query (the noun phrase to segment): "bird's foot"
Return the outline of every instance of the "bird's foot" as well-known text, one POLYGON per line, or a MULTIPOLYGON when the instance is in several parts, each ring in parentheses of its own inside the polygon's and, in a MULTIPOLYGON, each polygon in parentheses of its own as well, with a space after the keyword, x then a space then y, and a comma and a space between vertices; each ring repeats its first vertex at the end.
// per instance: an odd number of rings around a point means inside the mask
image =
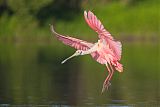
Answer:
POLYGON ((109 90, 108 89, 111 84, 110 81, 107 81, 103 83, 103 86, 101 94, 102 93, 106 90, 105 89, 109 90))

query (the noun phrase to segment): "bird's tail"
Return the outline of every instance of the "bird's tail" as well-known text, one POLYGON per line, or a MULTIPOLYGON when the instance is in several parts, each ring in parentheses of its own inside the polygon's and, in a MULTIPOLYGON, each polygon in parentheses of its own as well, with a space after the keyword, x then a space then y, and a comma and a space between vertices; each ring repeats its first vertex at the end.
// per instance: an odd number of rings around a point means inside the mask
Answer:
POLYGON ((115 68, 117 71, 122 72, 123 72, 123 65, 118 62, 117 61, 115 68))

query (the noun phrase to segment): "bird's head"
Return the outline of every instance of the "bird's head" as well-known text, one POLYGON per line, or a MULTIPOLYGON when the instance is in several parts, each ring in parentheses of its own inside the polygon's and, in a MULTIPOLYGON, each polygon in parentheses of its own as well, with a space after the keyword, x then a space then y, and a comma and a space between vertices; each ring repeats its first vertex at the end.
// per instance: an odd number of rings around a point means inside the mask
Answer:
POLYGON ((76 56, 81 55, 83 55, 83 50, 77 50, 75 53, 76 56))

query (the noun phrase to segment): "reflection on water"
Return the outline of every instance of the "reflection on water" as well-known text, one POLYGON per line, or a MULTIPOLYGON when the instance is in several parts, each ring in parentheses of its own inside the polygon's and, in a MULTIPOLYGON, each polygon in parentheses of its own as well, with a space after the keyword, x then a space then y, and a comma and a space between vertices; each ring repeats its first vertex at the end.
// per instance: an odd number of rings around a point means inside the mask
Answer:
POLYGON ((60 107, 83 106, 81 105, 90 106, 96 106, 101 107, 105 106, 110 107, 144 107, 148 105, 157 106, 159 105, 160 97, 160 79, 159 81, 160 75, 158 71, 158 64, 159 66, 158 57, 158 45, 153 43, 137 44, 139 43, 123 44, 123 51, 122 62, 124 65, 124 73, 120 73, 116 72, 113 77, 111 86, 108 91, 101 95, 101 90, 103 82, 107 74, 105 65, 101 65, 96 62, 89 56, 83 56, 72 59, 65 64, 61 65, 61 61, 72 54, 74 50, 72 50, 67 47, 63 46, 62 49, 57 49, 52 45, 48 44, 25 44, 5 43, 7 44, 0 43, 0 106, 6 107, 12 105, 20 106, 24 105, 31 106, 35 105, 40 106, 55 106, 60 107))

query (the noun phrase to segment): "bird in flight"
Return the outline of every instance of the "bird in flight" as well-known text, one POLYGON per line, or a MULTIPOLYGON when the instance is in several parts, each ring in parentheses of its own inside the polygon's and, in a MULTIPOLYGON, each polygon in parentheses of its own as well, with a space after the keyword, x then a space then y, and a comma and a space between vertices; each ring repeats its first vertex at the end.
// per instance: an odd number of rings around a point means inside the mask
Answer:
POLYGON ((108 91, 108 87, 112 84, 110 82, 114 72, 116 70, 120 72, 123 72, 123 65, 120 63, 119 62, 121 58, 122 46, 121 42, 117 41, 115 41, 113 37, 111 35, 104 27, 99 19, 90 11, 84 11, 84 18, 86 22, 90 27, 92 29, 96 32, 97 32, 99 39, 96 43, 92 43, 82 40, 67 36, 66 36, 59 34, 54 30, 53 25, 50 25, 51 30, 58 40, 62 41, 65 45, 68 45, 78 50, 74 53, 74 54, 63 61, 61 62, 62 64, 73 57, 81 55, 85 55, 90 54, 92 57, 94 59, 101 64, 106 65, 106 66, 108 70, 108 75, 105 80, 103 84, 102 93, 107 89, 108 91))

